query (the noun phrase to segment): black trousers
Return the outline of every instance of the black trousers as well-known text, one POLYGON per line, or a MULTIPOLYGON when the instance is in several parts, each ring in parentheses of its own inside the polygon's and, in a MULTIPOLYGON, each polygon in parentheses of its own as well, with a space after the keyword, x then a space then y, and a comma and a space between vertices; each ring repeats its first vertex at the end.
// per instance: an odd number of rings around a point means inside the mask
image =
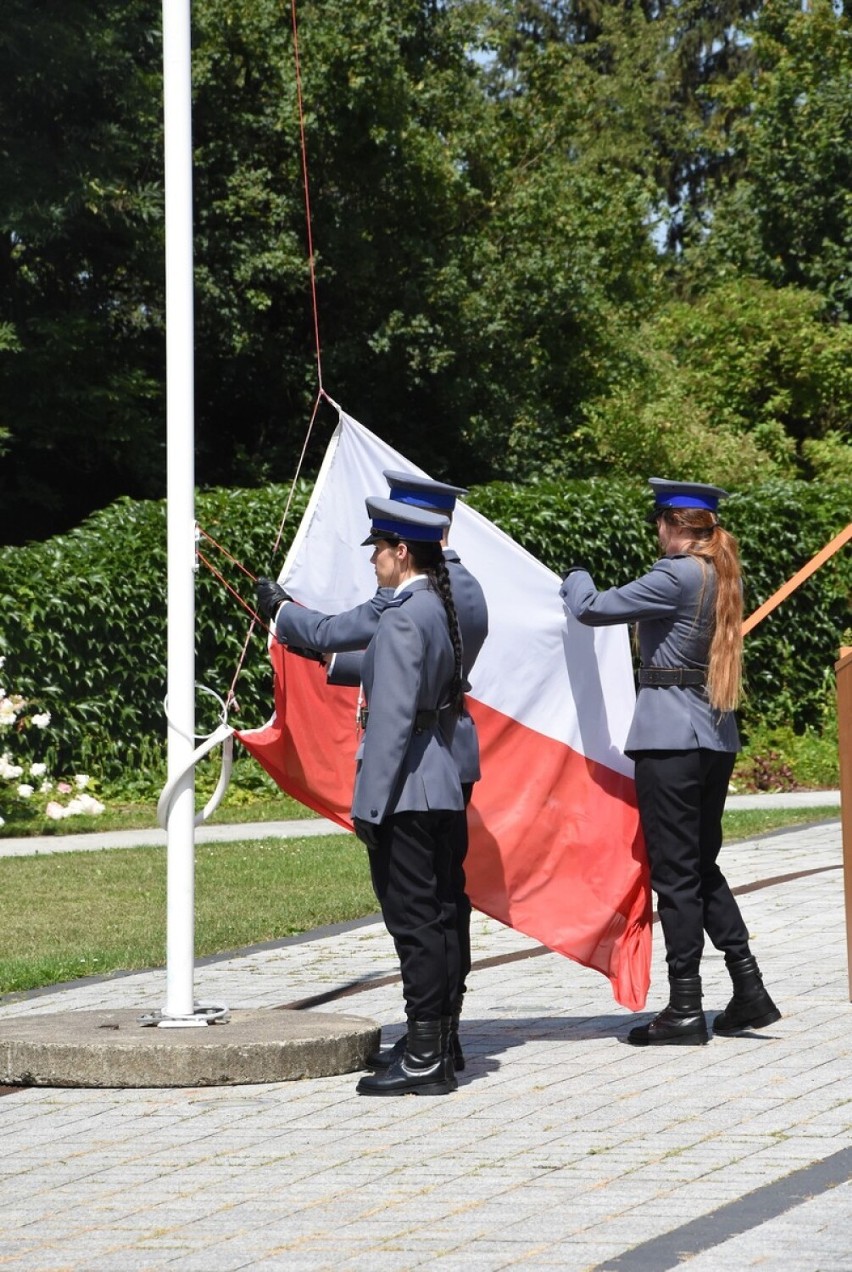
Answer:
POLYGON ((407 1018, 419 1020, 436 1020, 451 1014, 458 993, 460 960, 455 897, 452 882, 453 842, 459 831, 456 823, 466 815, 462 811, 401 812, 386 818, 379 826, 379 846, 368 853, 373 885, 386 926, 395 944, 400 963, 407 1018))
POLYGON ((706 932, 715 947, 733 959, 749 956, 748 932, 737 902, 717 862, 722 842, 722 816, 735 754, 695 748, 687 751, 647 751, 634 753, 638 806, 650 864, 652 886, 657 895, 658 911, 664 937, 670 974, 677 977, 695 975, 699 970, 706 932))
POLYGON ((474 783, 462 783, 462 790, 466 812, 455 820, 452 837, 451 854, 451 885, 456 907, 460 965, 458 989, 459 994, 466 992, 466 980, 471 968, 470 920, 472 907, 466 892, 466 879, 464 865, 468 849, 468 824, 466 811, 471 799, 474 783))

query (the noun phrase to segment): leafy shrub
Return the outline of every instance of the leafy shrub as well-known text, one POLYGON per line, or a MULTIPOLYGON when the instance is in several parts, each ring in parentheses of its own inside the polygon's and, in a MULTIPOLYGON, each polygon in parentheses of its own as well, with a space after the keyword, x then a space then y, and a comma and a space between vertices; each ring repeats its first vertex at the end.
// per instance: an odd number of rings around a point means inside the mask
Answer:
MULTIPOLYGON (((75 764, 108 780, 134 770, 143 774, 164 769, 165 735, 167 564, 165 503, 120 499, 69 534, 25 547, 0 549, 0 590, 7 599, 0 620, 0 644, 7 655, 7 671, 24 697, 34 696, 55 721, 44 758, 56 772, 75 764)), ((281 487, 249 491, 214 491, 197 496, 197 520, 213 538, 254 572, 279 572, 270 551, 285 501, 281 487)), ((224 695, 233 678, 249 625, 249 616, 207 569, 200 569, 196 587, 196 680, 224 695)), ((231 719, 248 727, 269 717, 271 699, 271 674, 265 650, 265 632, 259 628, 236 689, 240 712, 231 719)), ((205 541, 200 548, 250 605, 255 600, 251 581, 205 541)), ((206 695, 199 697, 198 732, 209 733, 218 721, 206 695)), ((290 528, 296 527, 310 491, 303 483, 294 495, 290 528)))
MULTIPOLYGON (((849 622, 852 597, 852 553, 847 545, 748 634, 745 645, 745 699, 740 721, 746 743, 756 727, 788 727, 798 734, 809 728, 822 731, 834 701, 833 663, 849 622)), ((523 487, 498 483, 472 491, 470 502, 558 573, 571 564, 586 563, 599 587, 621 585, 651 566, 656 556, 656 533, 642 521, 649 507, 647 487, 624 479, 597 479, 523 487)), ((756 610, 843 528, 849 517, 848 493, 842 484, 775 480, 732 495, 722 506, 723 521, 739 541, 743 566, 746 615, 756 610)))
POLYGON ((758 727, 752 731, 748 744, 738 758, 733 779, 733 787, 740 792, 763 791, 786 791, 798 789, 837 789, 840 783, 836 727, 828 726, 822 734, 810 729, 796 735, 790 726, 771 729, 758 727))
MULTIPOLYGON (((34 696, 54 720, 46 761, 55 772, 78 766, 102 779, 149 790, 151 777, 164 771, 166 658, 166 505, 122 499, 67 535, 26 547, 0 549, 0 589, 6 599, 0 614, 0 640, 9 676, 23 696, 34 696)), ((500 482, 472 490, 470 503, 558 573, 570 564, 586 563, 601 587, 622 584, 651 566, 656 556, 656 534, 643 520, 650 504, 646 485, 637 481, 594 479, 523 486, 500 482)), ((844 630, 851 626, 852 552, 843 549, 746 638, 747 697, 742 715, 744 739, 748 744, 760 729, 831 735, 832 668, 844 630)), ((848 499, 841 483, 774 481, 734 494, 724 505, 724 521, 741 542, 748 614, 759 606, 847 523, 848 499)), ((197 516, 204 530, 253 572, 278 575, 288 539, 273 562, 270 548, 287 496, 284 486, 256 490, 215 490, 198 495, 197 516)), ((248 630, 249 617, 218 580, 202 568, 196 585, 196 673, 198 682, 224 695, 231 684, 248 630)), ((257 628, 235 689, 239 710, 230 717, 240 727, 253 727, 268 717, 271 703, 271 676, 263 629, 257 628)), ((199 548, 250 605, 254 596, 252 582, 204 539, 199 548)), ((306 504, 310 487, 303 482, 295 492, 287 532, 292 535, 306 504)), ((208 733, 218 721, 206 695, 198 697, 198 733, 208 733)), ((776 741, 767 750, 785 753, 776 741)))

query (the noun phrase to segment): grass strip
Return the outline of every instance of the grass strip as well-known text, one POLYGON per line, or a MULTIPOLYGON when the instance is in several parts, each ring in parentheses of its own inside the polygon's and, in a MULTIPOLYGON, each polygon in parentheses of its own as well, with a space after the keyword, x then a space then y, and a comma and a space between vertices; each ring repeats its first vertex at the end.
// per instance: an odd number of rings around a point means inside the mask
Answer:
MULTIPOLYGON (((162 848, 135 848, 0 858, 0 993, 19 992, 91 975, 164 966, 166 934, 166 851, 162 848)), ((195 946, 196 957, 237 949, 373 913, 377 909, 363 846, 350 834, 311 838, 272 839, 196 845, 195 946)), ((838 807, 799 809, 736 810, 725 814, 725 832, 728 843, 792 826, 839 819, 838 807)))
MULTIPOLYGON (((20 991, 116 970, 163 967, 166 955, 166 851, 162 848, 136 848, 0 859, 0 993, 20 991)), ((303 839, 275 839, 196 846, 195 949, 197 957, 248 946, 375 912, 378 907, 371 887, 365 849, 351 834, 303 839)))
MULTIPOLYGON (((134 803, 110 800, 102 814, 95 817, 79 815, 69 819, 54 820, 41 818, 15 816, 15 810, 6 810, 7 819, 0 831, 0 839, 15 837, 50 836, 132 829, 152 829, 157 827, 156 802, 134 803)), ((316 816, 313 810, 283 794, 266 799, 243 800, 226 798, 205 824, 212 825, 232 824, 236 825, 257 822, 312 819, 316 816)), ((196 799, 196 807, 201 808, 204 804, 204 797, 200 795, 196 799)))
POLYGON ((728 811, 724 814, 723 823, 724 841, 728 843, 787 828, 829 821, 836 821, 840 819, 840 809, 837 804, 823 807, 791 808, 741 809, 728 811))

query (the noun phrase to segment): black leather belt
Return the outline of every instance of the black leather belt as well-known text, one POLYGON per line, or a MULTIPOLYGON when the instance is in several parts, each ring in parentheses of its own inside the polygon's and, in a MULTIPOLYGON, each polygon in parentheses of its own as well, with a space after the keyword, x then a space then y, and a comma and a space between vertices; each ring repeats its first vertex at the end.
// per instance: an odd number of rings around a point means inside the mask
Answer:
MULTIPOLYGON (((424 709, 416 712, 414 725, 416 733, 420 733, 437 725, 439 720, 439 713, 437 709, 430 710, 424 709)), ((366 708, 360 708, 358 722, 361 729, 366 729, 369 717, 369 710, 366 708)))
POLYGON ((704 685, 706 680, 706 672, 700 669, 657 667, 641 667, 638 672, 638 681, 640 686, 704 685))

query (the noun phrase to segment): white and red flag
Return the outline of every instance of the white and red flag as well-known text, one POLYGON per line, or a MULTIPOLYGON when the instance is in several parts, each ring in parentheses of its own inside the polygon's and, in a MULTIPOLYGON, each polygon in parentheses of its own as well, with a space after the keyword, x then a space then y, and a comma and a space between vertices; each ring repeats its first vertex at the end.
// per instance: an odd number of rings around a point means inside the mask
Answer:
MULTIPOLYGON (((586 629, 564 612, 557 576, 479 513, 459 502, 454 515, 450 542, 484 589, 489 611, 489 633, 472 672, 468 705, 479 732, 482 774, 469 808, 470 846, 466 867, 469 896, 474 907, 609 978, 616 1001, 635 1011, 644 1007, 649 983, 651 940, 650 884, 636 805, 632 763, 622 752, 636 696, 626 627, 586 629)), ((423 471, 343 412, 279 580, 297 601, 328 614, 352 607, 372 595, 376 585, 368 548, 359 547, 369 528, 364 498, 387 493, 384 469, 423 471)), ((291 654, 272 640, 275 712, 266 727, 236 734, 285 792, 348 829, 354 775, 357 691, 327 687, 324 667, 291 654)))

